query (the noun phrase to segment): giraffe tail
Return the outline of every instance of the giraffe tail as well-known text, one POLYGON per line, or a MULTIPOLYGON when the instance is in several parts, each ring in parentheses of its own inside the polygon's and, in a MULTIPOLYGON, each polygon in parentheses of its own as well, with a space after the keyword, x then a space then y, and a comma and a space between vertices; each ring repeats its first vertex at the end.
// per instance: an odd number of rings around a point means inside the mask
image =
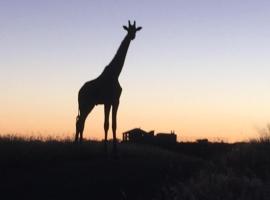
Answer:
POLYGON ((75 138, 75 142, 79 141, 78 140, 79 132, 78 133, 79 128, 78 124, 79 125, 80 114, 80 110, 78 108, 78 114, 76 118, 76 124, 75 128, 76 126, 75 138))
POLYGON ((78 114, 76 118, 76 123, 79 119, 80 115, 80 109, 78 107, 78 114))

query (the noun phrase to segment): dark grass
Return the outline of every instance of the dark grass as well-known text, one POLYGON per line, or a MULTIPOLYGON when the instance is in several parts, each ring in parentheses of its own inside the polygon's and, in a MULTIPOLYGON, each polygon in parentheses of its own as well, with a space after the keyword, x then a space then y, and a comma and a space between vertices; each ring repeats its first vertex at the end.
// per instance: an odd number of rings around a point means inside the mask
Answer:
POLYGON ((245 143, 230 144, 224 143, 178 143, 177 145, 153 146, 129 144, 119 144, 119 153, 116 158, 112 153, 110 144, 108 154, 105 153, 103 143, 96 141, 86 141, 81 144, 75 144, 69 140, 45 140, 30 138, 7 137, 0 137, 0 195, 6 199, 268 199, 270 184, 270 145, 269 140, 255 140, 245 143))

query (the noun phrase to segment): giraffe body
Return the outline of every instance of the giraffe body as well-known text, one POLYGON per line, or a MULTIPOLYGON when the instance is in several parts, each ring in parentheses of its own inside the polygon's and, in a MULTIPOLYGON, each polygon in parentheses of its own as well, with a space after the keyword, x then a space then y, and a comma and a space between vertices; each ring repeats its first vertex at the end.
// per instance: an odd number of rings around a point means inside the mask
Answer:
MULTIPOLYGON (((121 93, 122 89, 118 80, 104 80, 103 78, 99 77, 98 78, 87 82, 82 86, 79 92, 78 98, 79 106, 89 105, 89 103, 91 103, 95 105, 104 104, 111 104, 116 101, 119 100, 121 93)), ((81 110, 80 106, 79 109, 81 110)))
POLYGON ((105 118, 104 122, 105 140, 105 146, 107 149, 107 135, 109 127, 109 114, 112 107, 112 123, 113 139, 113 143, 114 151, 116 151, 116 136, 117 116, 117 112, 119 104, 119 100, 121 95, 122 89, 118 80, 118 78, 122 70, 127 52, 130 42, 136 37, 136 32, 142 28, 140 27, 136 27, 136 21, 132 26, 129 20, 129 27, 123 26, 127 33, 118 50, 116 54, 108 66, 106 66, 104 70, 99 77, 93 80, 87 82, 83 85, 79 91, 78 97, 79 111, 76 122, 76 130, 75 141, 82 141, 85 121, 88 115, 94 107, 95 105, 102 104, 104 105, 104 112, 105 118))

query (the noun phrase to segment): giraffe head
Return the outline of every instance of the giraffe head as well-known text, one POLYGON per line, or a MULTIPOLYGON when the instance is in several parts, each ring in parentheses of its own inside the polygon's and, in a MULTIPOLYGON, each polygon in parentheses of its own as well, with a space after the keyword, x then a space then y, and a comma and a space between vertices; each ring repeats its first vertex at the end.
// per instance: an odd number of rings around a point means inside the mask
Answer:
POLYGON ((131 40, 135 39, 136 35, 136 32, 142 29, 142 27, 136 27, 136 22, 135 20, 132 26, 129 19, 128 24, 129 22, 128 28, 127 26, 123 26, 124 29, 128 32, 128 36, 130 39, 131 40))

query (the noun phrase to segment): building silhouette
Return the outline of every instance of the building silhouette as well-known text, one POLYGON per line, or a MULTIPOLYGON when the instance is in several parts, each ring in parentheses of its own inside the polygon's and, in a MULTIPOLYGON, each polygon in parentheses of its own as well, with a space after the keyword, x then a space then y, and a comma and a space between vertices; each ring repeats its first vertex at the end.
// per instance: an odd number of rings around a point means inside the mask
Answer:
POLYGON ((134 128, 123 133, 123 142, 137 143, 154 144, 175 144, 177 141, 177 135, 172 131, 169 133, 157 133, 156 136, 153 130, 148 132, 143 130, 139 128, 134 128))

